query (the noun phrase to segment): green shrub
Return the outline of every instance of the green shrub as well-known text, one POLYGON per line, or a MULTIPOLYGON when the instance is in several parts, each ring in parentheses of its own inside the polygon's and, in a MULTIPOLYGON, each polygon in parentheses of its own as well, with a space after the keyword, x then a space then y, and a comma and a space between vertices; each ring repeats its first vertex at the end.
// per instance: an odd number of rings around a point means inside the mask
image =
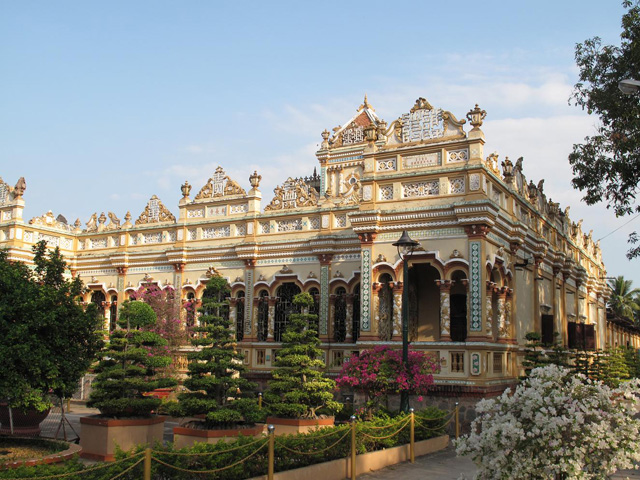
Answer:
MULTIPOLYGON (((241 436, 230 442, 220 441, 215 444, 197 443, 190 447, 175 449, 172 445, 164 446, 158 444, 154 446, 153 457, 171 466, 152 461, 152 480, 190 480, 206 478, 212 480, 237 480, 266 475, 268 466, 267 436, 259 439, 241 436), (216 470, 235 464, 236 465, 216 473, 203 474, 183 471, 188 470, 198 472, 216 470)), ((305 434, 277 436, 275 440, 275 471, 279 472, 347 457, 350 453, 351 424, 321 428, 305 434)), ((79 472, 66 478, 72 480, 109 480, 121 473, 139 459, 144 447, 140 446, 129 452, 116 452, 116 460, 124 463, 106 464, 100 471, 90 471, 95 466, 83 466, 76 459, 61 465, 44 465, 8 471, 0 471, 0 478, 22 478, 55 475, 68 472, 79 472)), ((403 414, 393 417, 378 418, 370 422, 356 422, 356 449, 359 454, 409 443, 410 428, 407 424, 399 434, 392 435, 407 422, 409 416, 403 414)), ((451 414, 432 407, 416 413, 415 440, 419 441, 442 435, 451 414)), ((127 480, 142 478, 142 464, 117 478, 127 480)))

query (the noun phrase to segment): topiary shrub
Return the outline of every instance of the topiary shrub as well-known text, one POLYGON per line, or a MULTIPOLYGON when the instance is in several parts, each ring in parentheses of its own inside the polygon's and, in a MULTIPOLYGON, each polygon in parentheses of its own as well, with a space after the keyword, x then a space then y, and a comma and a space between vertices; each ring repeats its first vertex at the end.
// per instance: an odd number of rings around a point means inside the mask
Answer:
POLYGON ((336 387, 335 381, 325 377, 322 371, 326 366, 323 360, 323 351, 318 347, 321 343, 318 337, 316 328, 318 316, 307 312, 313 304, 313 299, 309 293, 300 293, 294 297, 293 304, 304 312, 291 314, 283 338, 282 348, 278 350, 272 379, 264 396, 269 413, 275 416, 289 418, 318 418, 319 410, 331 413, 339 411, 342 405, 334 400, 333 393, 336 387))
POLYGON ((166 340, 150 330, 156 323, 156 314, 148 304, 137 301, 123 303, 117 324, 122 329, 112 331, 107 347, 98 355, 101 359, 95 370, 98 374, 94 383, 88 406, 98 408, 103 415, 118 417, 147 416, 160 406, 161 400, 144 395, 154 389, 173 386, 178 383, 172 378, 156 379, 156 371, 169 365, 171 361, 170 357, 157 353, 159 348, 167 344, 166 340))
POLYGON ((184 386, 190 390, 179 395, 179 403, 169 410, 175 416, 207 415, 204 422, 205 428, 226 427, 236 424, 253 423, 262 419, 263 414, 258 408, 253 392, 255 385, 241 376, 246 370, 243 361, 244 357, 237 349, 235 337, 228 315, 228 302, 226 298, 230 292, 229 284, 222 276, 214 275, 208 281, 203 296, 200 310, 199 325, 192 329, 196 336, 191 342, 199 350, 189 353, 188 379, 184 380, 184 386))

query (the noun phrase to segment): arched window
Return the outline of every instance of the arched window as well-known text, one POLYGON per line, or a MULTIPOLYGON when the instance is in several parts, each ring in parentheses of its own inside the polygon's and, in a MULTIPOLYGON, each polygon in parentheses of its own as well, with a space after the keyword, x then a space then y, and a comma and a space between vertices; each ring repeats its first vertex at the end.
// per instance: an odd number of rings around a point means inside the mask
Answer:
POLYGON ((111 303, 109 315, 110 319, 109 324, 109 331, 112 331, 116 329, 117 323, 117 295, 113 295, 109 298, 111 298, 111 303))
POLYGON ((309 308, 309 314, 316 315, 317 317, 314 325, 310 325, 309 328, 313 328, 319 336, 319 306, 320 294, 318 288, 312 286, 308 292, 312 297, 314 301, 313 305, 309 308))
POLYGON ((274 333, 274 340, 278 342, 282 341, 282 334, 285 332, 289 317, 290 314, 296 312, 293 303, 294 296, 300 293, 300 289, 294 282, 288 282, 283 284, 276 290, 276 295, 278 299, 275 312, 274 333))
POLYGON ((92 292, 91 297, 91 303, 95 303, 98 307, 103 307, 103 303, 107 300, 103 292, 97 290, 92 292))
POLYGON ((353 292, 354 297, 353 300, 352 336, 354 344, 358 340, 360 331, 360 284, 358 284, 354 287, 353 292))
POLYGON ((347 314, 346 309, 346 289, 343 287, 338 287, 335 292, 334 303, 334 317, 333 334, 335 342, 344 342, 346 338, 346 318, 347 314))
POLYGON ((245 292, 241 290, 237 292, 236 298, 238 299, 236 305, 236 341, 242 341, 244 337, 244 323, 245 307, 244 303, 245 297, 245 292))
POLYGON ((258 311, 257 332, 257 336, 259 341, 266 341, 268 334, 268 324, 269 306, 268 302, 269 298, 269 294, 267 290, 262 290, 259 294, 258 311))
POLYGON ((393 332, 393 292, 390 284, 392 281, 392 277, 386 273, 380 276, 379 281, 381 285, 378 295, 379 339, 384 340, 391 340, 393 332))

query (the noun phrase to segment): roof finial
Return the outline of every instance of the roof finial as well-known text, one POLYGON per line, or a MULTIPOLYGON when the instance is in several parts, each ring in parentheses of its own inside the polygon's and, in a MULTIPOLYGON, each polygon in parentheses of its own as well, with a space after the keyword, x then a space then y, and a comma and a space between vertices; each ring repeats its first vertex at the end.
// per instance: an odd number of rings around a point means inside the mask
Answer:
POLYGON ((375 111, 372 106, 368 103, 368 101, 366 93, 365 94, 364 99, 364 103, 359 107, 357 111, 359 112, 366 108, 372 111, 375 111))

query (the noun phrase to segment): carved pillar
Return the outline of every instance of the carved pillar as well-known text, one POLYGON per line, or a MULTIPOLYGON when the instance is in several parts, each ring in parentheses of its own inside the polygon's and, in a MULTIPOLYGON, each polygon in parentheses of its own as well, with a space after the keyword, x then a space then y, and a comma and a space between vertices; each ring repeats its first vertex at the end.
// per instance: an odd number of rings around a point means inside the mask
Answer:
MULTIPOLYGON (((252 314, 251 316, 249 329, 253 333, 252 337, 253 341, 258 340, 258 320, 260 297, 254 297, 251 303, 251 308, 249 308, 249 303, 247 302, 244 304, 248 307, 245 310, 245 335, 247 335, 247 323, 246 316, 247 310, 251 310, 252 314)), ((247 340, 246 336, 244 340, 247 340)))
POLYGON ((439 286, 440 292, 440 341, 451 341, 450 310, 450 290, 453 283, 449 280, 436 280, 436 284, 439 286))
POLYGON ((104 330, 108 332, 110 329, 110 311, 111 303, 110 301, 101 302, 104 309, 104 330))
POLYGON ((494 312, 493 307, 493 294, 496 288, 496 284, 490 281, 486 281, 485 310, 485 332, 486 336, 494 340, 493 325, 494 312))
MULTIPOLYGON (((117 267, 117 273, 118 275, 116 283, 117 291, 117 301, 120 306, 126 300, 125 291, 125 286, 126 282, 125 282, 128 269, 129 268, 125 266, 120 266, 122 267, 117 267)), ((119 309, 116 315, 116 320, 119 316, 119 309)))
POLYGON ((278 300, 278 297, 268 297, 268 330, 267 341, 274 342, 275 318, 275 312, 276 304, 278 300))
POLYGON ((237 304, 239 299, 237 298, 232 297, 230 298, 229 299, 229 320, 231 324, 230 326, 231 330, 235 332, 237 328, 237 304))
POLYGON ((338 184, 336 189, 337 195, 339 195, 343 193, 342 189, 343 187, 343 167, 339 167, 338 169, 337 176, 337 180, 338 184))
POLYGON ((506 294, 506 299, 504 304, 505 310, 505 322, 506 328, 508 332, 508 338, 511 340, 515 339, 516 336, 515 331, 515 326, 512 321, 513 315, 512 316, 513 306, 513 289, 507 289, 506 294))
POLYGON ((393 311, 392 334, 392 340, 402 341, 402 298, 405 282, 390 282, 390 287, 392 288, 393 296, 393 311))
POLYGON ((379 296, 383 285, 377 282, 372 283, 371 300, 371 314, 373 318, 372 325, 370 329, 371 334, 377 337, 379 333, 380 315, 380 300, 379 296))
POLYGON ((361 311, 360 332, 360 337, 362 340, 369 339, 374 339, 372 328, 372 255, 373 243, 377 235, 375 232, 358 233, 361 245, 361 298, 360 307, 361 311))
POLYGON ((508 289, 507 287, 502 287, 500 288, 496 288, 495 290, 497 297, 497 316, 498 336, 500 340, 505 340, 509 338, 509 325, 507 325, 505 304, 506 296, 508 289))
POLYGON ((329 306, 328 327, 327 334, 331 342, 335 339, 335 302, 338 295, 332 294, 329 297, 329 306))
POLYGON ((245 340, 255 340, 257 337, 257 305, 254 301, 254 278, 256 259, 245 259, 245 273, 244 277, 245 291, 244 332, 245 340))
POLYGON ((346 320, 345 318, 346 326, 346 340, 345 338, 346 343, 351 343, 353 339, 353 310, 354 294, 347 294, 346 299, 346 320))
MULTIPOLYGON (((319 336, 327 336, 329 333, 329 278, 331 270, 331 262, 334 255, 328 254, 318 254, 318 259, 321 265, 320 270, 320 293, 319 332, 319 336)), ((333 315, 331 317, 333 320, 333 315)))

